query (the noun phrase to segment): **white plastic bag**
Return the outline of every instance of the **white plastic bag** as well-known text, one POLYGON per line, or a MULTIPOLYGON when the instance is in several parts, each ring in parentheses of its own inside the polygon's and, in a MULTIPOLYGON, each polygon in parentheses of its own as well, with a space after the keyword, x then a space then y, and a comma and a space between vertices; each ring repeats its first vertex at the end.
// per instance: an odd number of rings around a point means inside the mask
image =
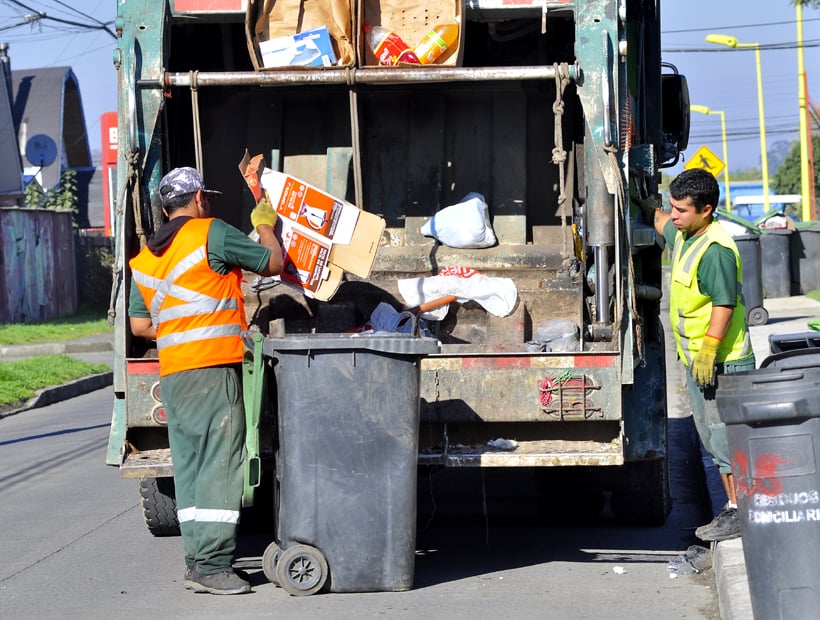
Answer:
MULTIPOLYGON (((440 275, 421 278, 401 279, 397 281, 399 292, 408 306, 413 306, 448 295, 455 295, 460 304, 471 300, 478 302, 485 310, 496 316, 501 317, 509 315, 514 308, 517 301, 517 289, 512 279, 486 276, 472 269, 446 268, 442 272, 449 275, 440 275)), ((442 320, 447 314, 450 304, 420 315, 429 320, 442 320)))
POLYGON ((432 219, 425 223, 420 230, 422 235, 434 237, 443 244, 455 248, 481 248, 490 247, 496 244, 497 240, 490 222, 488 205, 481 194, 473 192, 466 195, 459 203, 446 207, 435 214, 432 219))

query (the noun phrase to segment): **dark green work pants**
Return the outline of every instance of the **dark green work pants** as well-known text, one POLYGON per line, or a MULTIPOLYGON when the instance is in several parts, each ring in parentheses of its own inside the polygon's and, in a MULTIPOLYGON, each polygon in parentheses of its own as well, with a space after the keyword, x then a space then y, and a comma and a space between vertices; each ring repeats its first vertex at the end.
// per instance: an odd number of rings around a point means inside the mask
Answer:
POLYGON ((240 365, 235 366, 206 368, 175 373, 161 378, 161 394, 168 413, 168 432, 174 471, 177 508, 187 565, 196 567, 201 574, 211 574, 229 570, 232 566, 243 485, 243 458, 245 423, 241 384, 240 365))

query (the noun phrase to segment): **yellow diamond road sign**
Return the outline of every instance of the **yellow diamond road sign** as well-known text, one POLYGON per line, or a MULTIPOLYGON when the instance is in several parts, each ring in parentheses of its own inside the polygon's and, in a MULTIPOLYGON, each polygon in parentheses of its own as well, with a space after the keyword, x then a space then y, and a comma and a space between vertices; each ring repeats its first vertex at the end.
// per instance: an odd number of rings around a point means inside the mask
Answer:
POLYGON ((724 162, 712 151, 707 146, 702 145, 687 162, 684 166, 685 169, 701 168, 711 173, 716 177, 724 170, 725 166, 724 162))

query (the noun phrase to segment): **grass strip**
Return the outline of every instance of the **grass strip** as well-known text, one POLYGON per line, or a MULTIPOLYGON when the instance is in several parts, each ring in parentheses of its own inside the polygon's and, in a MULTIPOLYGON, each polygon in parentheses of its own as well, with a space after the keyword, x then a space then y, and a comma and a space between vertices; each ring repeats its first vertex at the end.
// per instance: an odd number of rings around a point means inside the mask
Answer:
POLYGON ((11 405, 23 402, 34 396, 36 391, 48 387, 58 385, 87 376, 109 371, 110 367, 104 364, 92 363, 76 359, 66 355, 48 355, 34 357, 22 360, 0 362, 0 406, 11 405))
POLYGON ((100 317, 100 312, 84 311, 70 317, 62 317, 40 322, 7 324, 0 324, 0 345, 13 345, 72 340, 88 336, 109 333, 113 331, 105 317, 100 317))

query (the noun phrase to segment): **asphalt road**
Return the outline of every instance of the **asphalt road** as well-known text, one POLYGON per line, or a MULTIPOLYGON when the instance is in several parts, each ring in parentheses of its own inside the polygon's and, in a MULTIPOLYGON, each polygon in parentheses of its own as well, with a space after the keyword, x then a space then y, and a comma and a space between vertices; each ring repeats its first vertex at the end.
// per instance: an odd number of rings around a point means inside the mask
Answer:
POLYGON ((294 598, 266 581, 261 570, 261 555, 273 537, 268 528, 242 530, 236 562, 250 573, 255 592, 242 597, 218 597, 184 591, 180 538, 152 538, 144 527, 135 480, 121 480, 117 470, 103 465, 112 399, 108 388, 0 420, 0 617, 11 618, 210 618, 270 616, 319 619, 372 618, 460 618, 493 617, 521 619, 718 619, 712 571, 670 578, 667 566, 696 540, 692 531, 703 522, 703 485, 698 477, 700 458, 688 417, 671 419, 673 513, 665 526, 656 528, 618 527, 605 515, 593 525, 567 526, 546 523, 527 475, 510 476, 498 471, 461 470, 420 482, 420 502, 414 589, 399 593, 324 594, 294 598))

